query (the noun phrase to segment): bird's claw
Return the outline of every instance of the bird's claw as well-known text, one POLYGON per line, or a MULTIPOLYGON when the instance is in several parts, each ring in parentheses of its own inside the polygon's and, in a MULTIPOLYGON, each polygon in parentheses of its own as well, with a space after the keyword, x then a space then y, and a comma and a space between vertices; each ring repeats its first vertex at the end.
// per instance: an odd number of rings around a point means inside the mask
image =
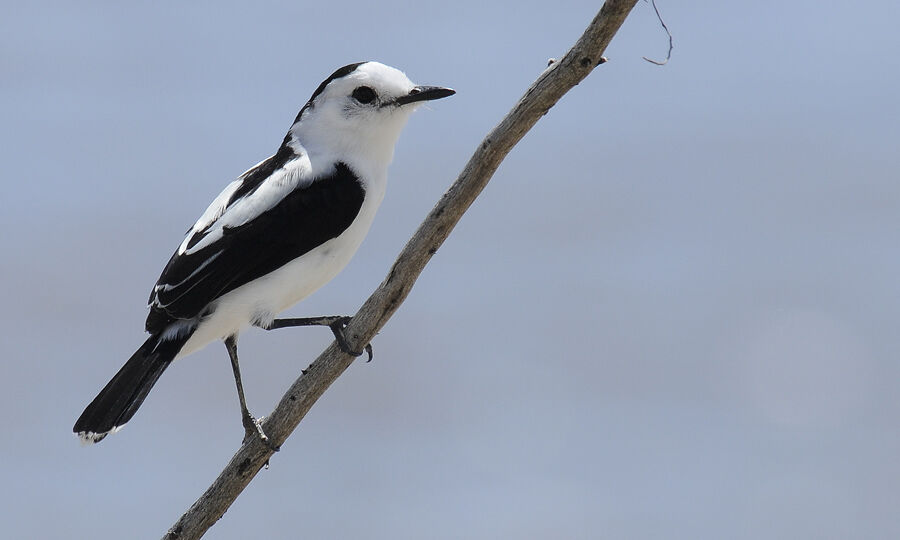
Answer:
POLYGON ((366 344, 363 351, 356 351, 352 350, 347 342, 343 332, 344 329, 350 321, 352 317, 342 317, 328 325, 335 337, 337 343, 342 352, 357 357, 361 356, 364 352, 368 354, 367 362, 371 362, 373 358, 373 349, 370 343, 366 344))
POLYGON ((243 423, 245 430, 245 435, 242 443, 245 444, 252 439, 258 439, 268 448, 274 452, 278 452, 281 448, 273 444, 262 428, 263 417, 256 419, 248 416, 243 418, 243 423))

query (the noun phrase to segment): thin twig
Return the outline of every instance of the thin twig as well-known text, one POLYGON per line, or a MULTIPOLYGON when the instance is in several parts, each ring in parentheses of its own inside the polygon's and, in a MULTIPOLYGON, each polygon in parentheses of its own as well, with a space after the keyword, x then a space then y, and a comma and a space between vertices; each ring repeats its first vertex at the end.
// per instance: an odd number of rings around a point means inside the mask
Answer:
POLYGON ((658 61, 645 57, 641 57, 646 61, 659 66, 663 66, 670 60, 673 48, 673 37, 666 24, 661 16, 656 4, 656 0, 650 0, 660 23, 668 36, 669 46, 666 58, 662 61, 658 61))
MULTIPOLYGON (((572 49, 560 60, 547 67, 514 107, 481 143, 455 182, 441 198, 400 254, 386 278, 360 309, 344 330, 348 343, 357 350, 372 339, 404 301, 422 270, 484 187, 507 154, 539 119, 567 92, 587 76, 599 62, 605 49, 635 4, 637 0, 608 0, 572 49)), ((249 438, 233 457, 210 487, 171 528, 163 538, 170 540, 199 538, 220 518, 273 454, 272 450, 255 438, 249 438)), ((353 361, 353 357, 340 351, 333 342, 289 388, 272 413, 264 420, 263 429, 275 447, 281 446, 321 395, 353 361)))

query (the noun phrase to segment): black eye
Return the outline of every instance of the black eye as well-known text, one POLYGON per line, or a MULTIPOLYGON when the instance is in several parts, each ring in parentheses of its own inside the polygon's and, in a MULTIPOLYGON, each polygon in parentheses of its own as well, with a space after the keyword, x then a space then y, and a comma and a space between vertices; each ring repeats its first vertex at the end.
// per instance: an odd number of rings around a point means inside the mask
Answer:
POLYGON ((352 94, 352 97, 361 103, 366 104, 371 103, 377 97, 375 91, 371 88, 367 86, 360 86, 355 89, 352 94))

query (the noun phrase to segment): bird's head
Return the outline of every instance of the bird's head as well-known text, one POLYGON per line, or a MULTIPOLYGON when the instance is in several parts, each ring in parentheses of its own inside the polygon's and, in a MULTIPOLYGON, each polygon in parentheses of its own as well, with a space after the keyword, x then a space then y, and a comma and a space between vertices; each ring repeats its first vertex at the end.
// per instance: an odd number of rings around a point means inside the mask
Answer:
POLYGON ((391 161, 395 144, 411 113, 424 102, 449 96, 456 92, 452 89, 433 86, 417 86, 401 71, 377 62, 363 62, 342 67, 322 82, 298 115, 288 135, 296 140, 310 153, 329 155, 341 160, 349 156, 363 156, 385 166, 391 161))

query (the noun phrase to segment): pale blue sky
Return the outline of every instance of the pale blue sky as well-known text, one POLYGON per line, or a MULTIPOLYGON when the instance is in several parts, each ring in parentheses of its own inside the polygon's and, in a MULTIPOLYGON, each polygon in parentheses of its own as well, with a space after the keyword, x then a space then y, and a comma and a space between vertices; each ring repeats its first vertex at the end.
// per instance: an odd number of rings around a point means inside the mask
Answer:
MULTIPOLYGON (((661 69, 640 59, 665 56, 666 41, 649 4, 640 2, 606 54, 611 60, 579 85, 528 134, 426 269, 407 302, 374 342, 376 361, 352 366, 325 396, 207 538, 666 538, 887 538, 900 536, 900 332, 900 204, 899 9, 895 3, 660 2, 659 6, 677 40, 673 60, 661 69)), ((127 428, 92 448, 80 448, 70 429, 81 410, 141 342, 148 291, 187 228, 233 177, 274 151, 297 111, 320 81, 340 65, 371 58, 401 68, 417 83, 452 86, 459 93, 416 113, 398 144, 387 196, 367 241, 343 275, 289 313, 301 316, 353 312, 384 277, 393 258, 481 140, 547 63, 570 48, 600 4, 587 2, 461 3, 6 3, 0 26, 0 155, 3 165, 0 357, 0 404, 7 418, 0 455, 6 487, 0 493, 4 533, 11 538, 158 538, 209 484, 239 444, 243 432, 225 348, 214 344, 171 367, 127 428)), ((242 361, 249 406, 257 415, 268 413, 298 372, 330 342, 327 329, 243 334, 242 361)))

